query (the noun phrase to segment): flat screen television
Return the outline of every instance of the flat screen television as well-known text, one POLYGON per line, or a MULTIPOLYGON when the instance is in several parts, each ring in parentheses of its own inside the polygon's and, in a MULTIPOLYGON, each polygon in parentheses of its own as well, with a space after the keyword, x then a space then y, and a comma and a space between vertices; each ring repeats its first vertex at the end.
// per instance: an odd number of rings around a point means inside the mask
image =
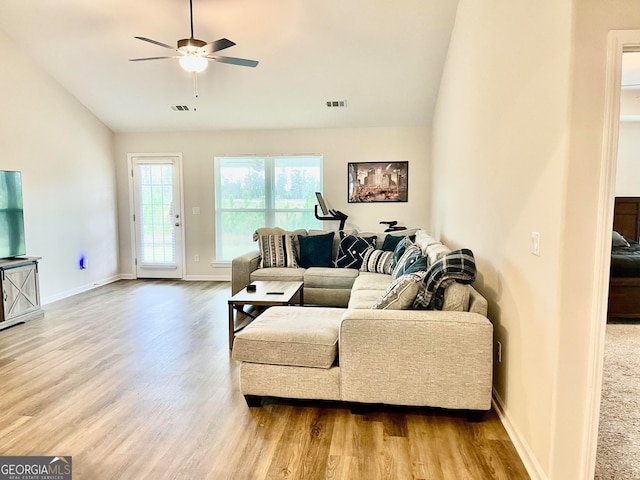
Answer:
POLYGON ((24 224, 23 205, 21 172, 13 171, 4 171, 0 170, 0 259, 10 258, 18 256, 26 255, 26 250, 24 230, 24 224))

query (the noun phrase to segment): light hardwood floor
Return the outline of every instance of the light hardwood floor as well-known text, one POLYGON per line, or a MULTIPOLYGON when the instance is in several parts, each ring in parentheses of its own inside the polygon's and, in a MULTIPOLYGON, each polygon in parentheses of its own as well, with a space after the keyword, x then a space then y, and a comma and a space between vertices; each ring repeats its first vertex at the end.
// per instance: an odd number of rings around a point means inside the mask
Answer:
POLYGON ((463 415, 447 411, 376 406, 363 415, 353 415, 347 406, 335 403, 268 399, 262 407, 248 409, 239 391, 236 362, 230 359, 228 347, 227 299, 230 295, 230 283, 153 281, 136 280, 118 282, 45 306, 45 318, 0 331, 0 455, 71 455, 75 480, 128 479, 347 479, 351 480, 402 479, 509 480, 529 478, 497 415, 491 410, 481 423, 468 423, 463 415))

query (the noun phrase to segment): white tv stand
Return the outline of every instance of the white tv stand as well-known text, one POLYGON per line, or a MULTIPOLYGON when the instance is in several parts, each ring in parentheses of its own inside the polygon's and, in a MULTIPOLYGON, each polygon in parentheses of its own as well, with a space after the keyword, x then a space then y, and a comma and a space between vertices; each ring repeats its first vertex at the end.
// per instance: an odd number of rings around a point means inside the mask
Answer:
POLYGON ((38 272, 38 261, 42 257, 22 257, 0 260, 0 330, 21 323, 34 319, 43 317, 44 313, 41 307, 40 298, 38 272))

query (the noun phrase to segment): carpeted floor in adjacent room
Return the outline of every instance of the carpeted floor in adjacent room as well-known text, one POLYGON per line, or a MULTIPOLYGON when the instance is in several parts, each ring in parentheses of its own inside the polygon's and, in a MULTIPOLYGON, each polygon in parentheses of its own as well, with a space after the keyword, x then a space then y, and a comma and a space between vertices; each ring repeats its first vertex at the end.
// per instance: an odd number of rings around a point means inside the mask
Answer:
POLYGON ((640 322, 621 322, 608 323, 606 336, 603 385, 595 480, 624 480, 640 479, 640 322))

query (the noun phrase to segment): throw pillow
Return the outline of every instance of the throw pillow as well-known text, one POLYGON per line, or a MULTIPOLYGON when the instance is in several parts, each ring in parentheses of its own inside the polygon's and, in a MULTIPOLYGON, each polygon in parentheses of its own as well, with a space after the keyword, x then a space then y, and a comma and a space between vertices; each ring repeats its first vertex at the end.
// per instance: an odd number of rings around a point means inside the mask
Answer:
POLYGON ((299 266, 304 268, 315 267, 333 267, 332 251, 334 232, 330 232, 323 235, 306 236, 302 235, 298 235, 299 249, 299 256, 298 260, 299 266))
POLYGON ((297 268, 296 256, 293 244, 293 239, 291 235, 263 235, 258 238, 258 241, 261 257, 259 268, 282 267, 292 267, 297 268))
POLYGON ((420 286, 423 282, 426 272, 414 273, 401 276, 394 280, 381 297, 371 308, 376 309, 401 310, 407 309, 412 306, 417 293, 420 286))
POLYGON ((361 237, 353 235, 348 235, 341 238, 338 249, 338 253, 335 263, 336 268, 347 268, 360 269, 363 259, 364 253, 369 246, 375 246, 376 236, 368 237, 361 237))
POLYGON ((413 245, 413 242, 407 237, 403 237, 399 242, 395 248, 392 262, 391 267, 393 270, 397 264, 398 260, 402 257, 407 247, 413 245))
POLYGON ((425 254, 428 259, 428 265, 432 265, 439 260, 445 255, 451 251, 448 247, 439 242, 430 245, 426 249, 425 254))
POLYGON ((433 244, 441 243, 429 235, 426 231, 422 230, 417 230, 414 243, 424 252, 426 252, 427 247, 433 244))
POLYGON ((368 247, 363 256, 363 261, 360 270, 366 272, 389 274, 392 274, 391 264, 393 257, 393 252, 389 251, 377 250, 371 246, 368 247))
POLYGON ((629 247, 630 245, 623 235, 622 235, 616 231, 613 231, 612 242, 612 246, 615 247, 629 247))
POLYGON ((423 255, 421 250, 416 245, 412 245, 407 247, 403 255, 401 256, 392 272, 392 277, 395 279, 403 275, 427 270, 427 258, 423 255))
MULTIPOLYGON (((395 235, 389 234, 385 236, 381 249, 384 251, 394 251, 400 241, 405 237, 401 235, 395 235)), ((413 242, 416 236, 414 235, 407 237, 413 242)))
POLYGON ((384 239, 381 249, 385 251, 394 251, 398 244, 404 237, 400 236, 387 235, 384 239))

